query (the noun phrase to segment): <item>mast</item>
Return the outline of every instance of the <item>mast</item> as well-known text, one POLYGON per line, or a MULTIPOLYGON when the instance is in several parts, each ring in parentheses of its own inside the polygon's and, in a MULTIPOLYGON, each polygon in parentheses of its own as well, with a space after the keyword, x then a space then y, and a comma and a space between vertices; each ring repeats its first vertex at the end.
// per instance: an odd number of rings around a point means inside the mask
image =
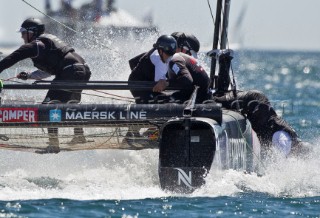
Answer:
MULTIPOLYGON (((212 50, 222 49, 226 49, 227 48, 228 38, 228 30, 229 16, 230 6, 231 0, 217 0, 216 17, 215 24, 213 41, 213 45, 212 50), (220 40, 220 47, 218 47, 218 46, 220 40)), ((211 87, 212 88, 214 87, 216 64, 217 61, 215 55, 212 55, 211 60, 210 78, 212 82, 211 87)))
POLYGON ((223 15, 223 22, 221 36, 220 49, 225 49, 227 48, 228 38, 228 32, 229 16, 230 6, 231 0, 225 0, 223 15))
MULTIPOLYGON (((223 0, 217 0, 216 15, 214 33, 213 41, 213 45, 212 50, 216 50, 218 48, 219 38, 220 26, 221 20, 221 16, 222 4, 223 0)), ((216 65, 216 59, 213 55, 211 58, 210 79, 211 79, 211 88, 215 87, 214 86, 215 73, 216 65)))

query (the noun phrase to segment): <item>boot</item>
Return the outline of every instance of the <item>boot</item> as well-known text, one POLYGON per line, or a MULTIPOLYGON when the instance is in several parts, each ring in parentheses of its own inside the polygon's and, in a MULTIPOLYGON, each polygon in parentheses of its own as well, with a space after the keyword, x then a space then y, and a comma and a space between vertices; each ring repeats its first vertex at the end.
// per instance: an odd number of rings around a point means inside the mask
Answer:
POLYGON ((143 143, 144 141, 142 137, 138 131, 128 131, 126 134, 126 135, 123 140, 122 143, 127 144, 130 146, 134 147, 138 146, 138 145, 143 143))
POLYGON ((148 128, 142 135, 150 140, 157 140, 159 137, 159 129, 154 127, 150 127, 152 128, 148 128))
POLYGON ((82 144, 87 142, 86 137, 85 139, 84 135, 76 135, 78 136, 74 136, 71 141, 66 144, 70 144, 73 145, 78 144, 82 144))
POLYGON ((59 144, 59 140, 56 136, 55 138, 49 138, 49 140, 48 144, 49 144, 45 149, 41 150, 37 150, 34 152, 40 154, 53 153, 59 153, 60 151, 59 144))

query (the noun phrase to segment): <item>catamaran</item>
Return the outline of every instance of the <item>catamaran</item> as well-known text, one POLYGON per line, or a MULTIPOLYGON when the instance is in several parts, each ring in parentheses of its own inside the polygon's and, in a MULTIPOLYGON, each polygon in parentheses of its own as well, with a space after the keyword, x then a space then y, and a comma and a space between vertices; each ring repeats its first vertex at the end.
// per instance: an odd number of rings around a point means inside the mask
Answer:
MULTIPOLYGON (((232 169, 255 173, 259 170, 261 155, 260 143, 252 129, 250 122, 238 110, 227 110, 214 102, 208 102, 204 104, 195 104, 197 90, 196 88, 187 104, 170 103, 166 104, 135 104, 130 102, 122 104, 15 104, 2 104, 0 108, 0 148, 18 151, 45 153, 48 145, 48 128, 59 128, 59 144, 60 152, 99 149, 124 149, 128 150, 159 149, 159 166, 158 170, 161 188, 168 191, 184 193, 190 193, 204 185, 206 177, 214 163, 222 169, 232 169), (85 142, 77 144, 69 144, 73 136, 73 130, 76 126, 84 129, 85 142), (138 129, 143 133, 141 137, 126 137, 131 129, 138 129)), ((111 81, 91 81, 84 83, 37 81, 32 84, 3 84, 2 90, 53 89, 76 90, 150 90, 154 84, 143 82, 111 81)), ((210 78, 214 80, 219 69, 216 59, 215 51, 226 48, 226 43, 230 0, 217 0, 217 9, 214 35, 213 50, 209 54, 212 59, 210 78)), ((169 91, 183 88, 181 87, 168 87, 169 91)))

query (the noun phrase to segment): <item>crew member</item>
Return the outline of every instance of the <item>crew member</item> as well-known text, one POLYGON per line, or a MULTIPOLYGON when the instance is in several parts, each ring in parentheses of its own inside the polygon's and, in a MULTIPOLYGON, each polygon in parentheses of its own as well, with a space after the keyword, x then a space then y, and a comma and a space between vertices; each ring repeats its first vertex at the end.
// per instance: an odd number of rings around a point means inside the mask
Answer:
POLYGON ((187 34, 183 32, 175 32, 170 35, 172 36, 176 39, 177 43, 177 48, 176 53, 181 52, 189 55, 192 56, 197 59, 197 53, 199 52, 200 48, 200 43, 198 39, 192 34, 187 34))
MULTIPOLYGON (((155 47, 148 52, 143 53, 135 57, 128 62, 132 71, 129 77, 129 81, 153 81, 161 83, 166 81, 166 76, 168 69, 168 64, 161 60, 161 56, 159 54, 158 49, 155 47)), ((166 52, 172 55, 177 52, 181 52, 186 53, 192 55, 196 55, 200 48, 200 44, 198 40, 194 35, 190 34, 186 34, 179 32, 175 32, 169 37, 168 35, 169 40, 172 40, 172 48, 166 52), (177 39, 179 43, 177 47, 176 40, 177 39)), ((151 103, 170 102, 170 96, 164 96, 161 92, 149 91, 141 91, 131 90, 132 95, 136 98, 136 103, 151 103)), ((133 144, 135 142, 140 142, 137 138, 141 137, 139 132, 140 128, 134 127, 130 127, 126 135, 125 142, 129 144, 133 144)), ((183 99, 178 95, 182 94, 178 92, 173 95, 179 102, 189 99, 190 95, 190 91, 188 91, 182 95, 185 95, 183 99)), ((159 132, 154 128, 150 128, 142 134, 149 136, 154 134, 159 132)), ((189 87, 192 93, 193 86, 189 87)), ((163 36, 163 40, 165 40, 166 36, 163 36)))
POLYGON ((232 91, 228 90, 230 83, 230 74, 229 74, 233 52, 228 49, 218 51, 216 56, 219 62, 219 75, 217 79, 217 84, 216 91, 213 98, 216 102, 221 103, 224 108, 231 109, 241 110, 241 113, 245 114, 252 125, 253 130, 256 132, 260 142, 262 143, 262 147, 266 150, 272 146, 279 150, 284 156, 288 156, 290 153, 297 154, 303 152, 307 152, 306 147, 301 142, 293 128, 281 117, 277 115, 269 100, 265 94, 256 90, 242 91, 238 90, 232 91))
POLYGON ((199 64, 197 60, 193 57, 183 53, 176 53, 177 45, 175 38, 173 36, 165 35, 161 35, 158 39, 154 46, 156 48, 163 63, 167 63, 168 67, 167 80, 159 80, 157 84, 154 86, 153 91, 159 93, 165 90, 166 87, 170 85, 174 86, 177 85, 182 86, 186 89, 174 92, 170 97, 169 102, 177 102, 182 103, 189 100, 195 86, 199 86, 196 102, 201 103, 206 100, 210 99, 210 95, 209 90, 210 80, 206 72, 199 64))
MULTIPOLYGON (((24 72, 19 73, 16 77, 24 80, 29 79, 42 79, 53 75, 54 77, 53 82, 68 81, 88 81, 91 75, 90 69, 81 56, 76 53, 74 49, 66 44, 54 35, 44 33, 45 29, 45 25, 38 19, 30 18, 23 22, 19 31, 21 34, 25 44, 5 58, 0 63, 0 73, 4 70, 12 66, 16 63, 30 57, 34 65, 38 70, 30 73, 24 72)), ((81 99, 81 94, 82 90, 49 90, 43 102, 45 104, 56 102, 67 103, 71 101, 79 103, 81 99)), ((57 128, 49 128, 49 145, 47 151, 56 153, 60 151, 59 148, 58 132, 57 128)), ((72 144, 77 143, 84 143, 87 141, 84 137, 82 128, 75 128, 74 131, 75 135, 71 142, 72 144)))
MULTIPOLYGON (((166 80, 166 74, 168 70, 168 64, 163 62, 160 57, 157 49, 153 48, 148 52, 143 53, 129 60, 129 64, 132 71, 129 77, 129 81, 144 81, 157 82, 160 80, 166 80)), ((199 51, 200 45, 199 41, 195 36, 191 34, 187 34, 180 32, 175 32, 171 34, 176 40, 178 42, 176 52, 182 52, 193 56, 197 59, 197 52, 199 51)), ((155 92, 149 91, 143 91, 131 90, 132 95, 135 97, 136 103, 150 103, 154 102, 155 97, 160 94, 155 92)))

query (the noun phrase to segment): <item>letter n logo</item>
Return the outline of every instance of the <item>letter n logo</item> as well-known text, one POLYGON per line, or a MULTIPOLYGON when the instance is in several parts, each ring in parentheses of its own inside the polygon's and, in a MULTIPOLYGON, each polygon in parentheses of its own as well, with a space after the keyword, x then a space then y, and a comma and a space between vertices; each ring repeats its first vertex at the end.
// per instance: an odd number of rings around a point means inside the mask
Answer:
POLYGON ((181 169, 179 168, 173 168, 176 169, 178 172, 178 185, 181 185, 181 182, 190 188, 194 188, 192 186, 192 173, 193 172, 189 171, 189 175, 187 175, 187 173, 181 169))

